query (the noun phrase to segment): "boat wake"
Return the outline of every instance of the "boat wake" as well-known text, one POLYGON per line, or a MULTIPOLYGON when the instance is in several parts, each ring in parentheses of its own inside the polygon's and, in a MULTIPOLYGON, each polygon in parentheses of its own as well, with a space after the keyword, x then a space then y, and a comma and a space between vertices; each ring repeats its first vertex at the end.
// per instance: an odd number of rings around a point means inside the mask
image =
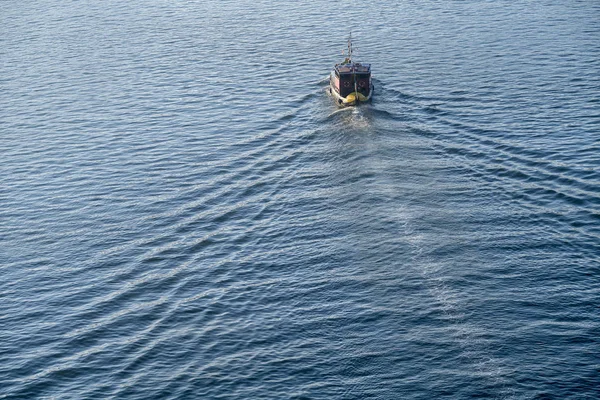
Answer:
POLYGON ((321 86, 328 86, 329 84, 330 76, 329 74, 317 82, 318 85, 321 86))
POLYGON ((372 114, 366 110, 362 107, 349 107, 336 109, 328 115, 324 120, 324 122, 331 122, 343 124, 344 128, 365 129, 372 126, 372 114))

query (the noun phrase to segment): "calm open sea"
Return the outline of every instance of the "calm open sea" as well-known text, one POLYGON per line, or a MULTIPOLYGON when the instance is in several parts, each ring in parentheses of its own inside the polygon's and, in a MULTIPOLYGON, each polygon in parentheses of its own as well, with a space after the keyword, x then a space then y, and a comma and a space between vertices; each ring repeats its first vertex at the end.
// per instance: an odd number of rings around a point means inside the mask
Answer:
POLYGON ((597 0, 403 1, 140 0, 118 1, 1 0, 0 6, 0 399, 578 399, 600 399, 600 4, 597 0), (351 30, 358 48, 356 60, 372 63, 376 88, 373 104, 339 110, 325 92, 329 70, 339 60, 351 30))

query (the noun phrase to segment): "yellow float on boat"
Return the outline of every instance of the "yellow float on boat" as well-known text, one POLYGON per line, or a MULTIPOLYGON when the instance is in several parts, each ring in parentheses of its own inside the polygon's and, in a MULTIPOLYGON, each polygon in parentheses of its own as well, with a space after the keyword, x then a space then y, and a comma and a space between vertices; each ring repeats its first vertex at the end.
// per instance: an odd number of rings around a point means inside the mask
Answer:
POLYGON ((360 102, 365 102, 369 100, 369 98, 363 94, 359 92, 353 92, 346 96, 346 98, 342 100, 344 104, 352 104, 356 102, 357 100, 360 102))

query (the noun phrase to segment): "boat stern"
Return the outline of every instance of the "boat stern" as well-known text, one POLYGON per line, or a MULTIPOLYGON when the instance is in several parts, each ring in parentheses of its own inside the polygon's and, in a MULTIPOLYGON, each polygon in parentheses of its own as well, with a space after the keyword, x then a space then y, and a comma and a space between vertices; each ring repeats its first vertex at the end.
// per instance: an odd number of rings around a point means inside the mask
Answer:
POLYGON ((349 94, 344 98, 342 98, 342 103, 346 105, 354 105, 360 102, 366 102, 369 100, 370 96, 366 96, 363 94, 359 92, 353 92, 349 94))
POLYGON ((370 101, 372 96, 373 90, 373 86, 371 83, 369 92, 365 94, 358 91, 354 91, 350 93, 345 96, 340 95, 333 84, 328 88, 329 95, 330 93, 337 101, 338 105, 345 106, 352 106, 357 105, 360 103, 365 103, 370 101))

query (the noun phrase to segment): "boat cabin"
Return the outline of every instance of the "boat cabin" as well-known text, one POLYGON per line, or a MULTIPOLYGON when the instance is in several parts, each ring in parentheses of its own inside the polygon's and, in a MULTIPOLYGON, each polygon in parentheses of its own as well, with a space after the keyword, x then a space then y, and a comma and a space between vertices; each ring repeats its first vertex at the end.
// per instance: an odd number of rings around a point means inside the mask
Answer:
POLYGON ((357 91, 366 96, 370 93, 370 88, 371 64, 351 63, 343 63, 335 66, 334 70, 332 73, 332 84, 341 97, 346 97, 351 93, 357 91))

